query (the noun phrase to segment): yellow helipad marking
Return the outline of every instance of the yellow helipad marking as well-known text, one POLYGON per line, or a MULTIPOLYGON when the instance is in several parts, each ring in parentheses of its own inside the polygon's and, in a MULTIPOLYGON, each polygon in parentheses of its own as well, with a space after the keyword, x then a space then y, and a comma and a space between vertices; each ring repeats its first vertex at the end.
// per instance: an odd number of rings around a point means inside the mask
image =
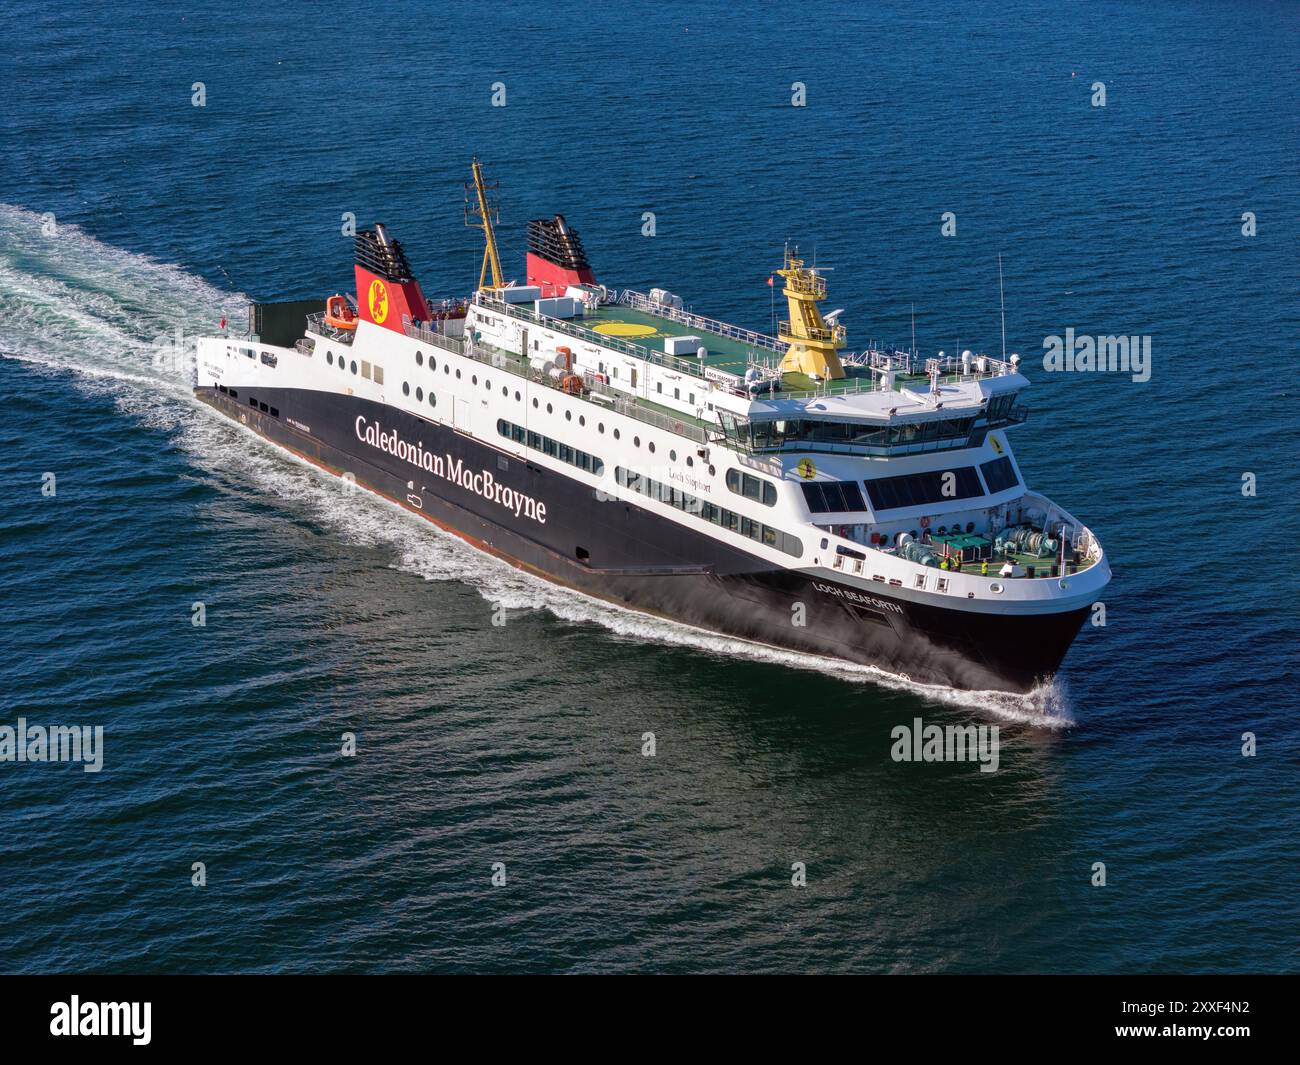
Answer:
POLYGON ((625 337, 635 337, 651 335, 657 332, 655 327, 643 324, 618 321, 609 321, 597 324, 593 327, 594 331, 606 335, 625 337))

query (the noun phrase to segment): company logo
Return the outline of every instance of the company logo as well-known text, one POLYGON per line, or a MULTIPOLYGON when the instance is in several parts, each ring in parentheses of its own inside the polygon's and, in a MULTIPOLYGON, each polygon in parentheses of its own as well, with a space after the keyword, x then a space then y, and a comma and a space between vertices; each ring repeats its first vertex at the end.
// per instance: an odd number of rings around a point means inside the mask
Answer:
POLYGON ((69 1002, 54 1002, 51 1007, 50 1034, 56 1036, 130 1036, 134 1045, 148 1045, 151 1040, 151 1003, 117 1002, 81 1002, 79 996, 73 995, 69 1002))
POLYGON ((800 460, 796 468, 802 478, 812 480, 816 475, 817 469, 812 459, 804 457, 800 460))
POLYGON ((16 728, 6 725, 0 726, 0 762, 81 762, 86 773, 97 773, 102 769, 104 751, 103 726, 29 726, 25 717, 18 717, 16 728))
POLYGON ((895 741, 891 748, 891 759, 896 762, 980 762, 980 772, 997 772, 1000 760, 1000 733, 998 725, 948 725, 926 724, 918 717, 913 719, 912 725, 897 725, 890 731, 891 738, 895 741))
POLYGON ((423 448, 422 441, 413 444, 401 439, 396 430, 386 430, 378 423, 369 423, 364 416, 357 416, 354 427, 355 435, 360 441, 465 489, 510 511, 516 517, 525 517, 544 525, 548 516, 546 505, 501 483, 486 469, 474 470, 456 456, 436 454, 423 448))
POLYGON ((368 303, 372 320, 377 324, 382 324, 387 317, 389 306, 389 299, 386 287, 382 280, 376 279, 371 282, 368 293, 368 303))

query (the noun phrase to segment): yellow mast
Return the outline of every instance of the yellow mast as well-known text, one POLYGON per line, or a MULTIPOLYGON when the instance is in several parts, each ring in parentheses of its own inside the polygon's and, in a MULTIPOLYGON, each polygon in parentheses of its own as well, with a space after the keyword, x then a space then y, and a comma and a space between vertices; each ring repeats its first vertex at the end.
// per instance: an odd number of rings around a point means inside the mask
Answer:
POLYGON ((802 260, 793 256, 787 246, 783 268, 776 272, 785 280, 784 294, 789 304, 789 319, 779 323, 778 339, 790 345, 781 363, 781 371, 799 373, 824 379, 839 379, 846 376, 838 355, 845 342, 845 328, 838 323, 826 324, 816 304, 827 296, 826 280, 812 268, 807 268, 802 260))
POLYGON ((505 287, 501 272, 500 263, 492 221, 491 212, 487 199, 487 186, 483 178, 481 165, 475 155, 472 159, 472 168, 477 204, 477 211, 471 211, 467 202, 466 215, 466 225, 476 225, 469 220, 472 213, 481 217, 481 224, 485 238, 485 252, 480 275, 479 289, 490 288, 498 290, 505 287), (485 281, 490 264, 492 275, 492 283, 489 287, 485 281))

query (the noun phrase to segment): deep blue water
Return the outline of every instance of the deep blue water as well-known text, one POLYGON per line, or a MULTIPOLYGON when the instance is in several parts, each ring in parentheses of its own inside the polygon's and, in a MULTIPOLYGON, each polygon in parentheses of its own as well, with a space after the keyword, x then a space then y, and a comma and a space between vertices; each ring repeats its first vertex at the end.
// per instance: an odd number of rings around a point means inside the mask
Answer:
POLYGON ((21 1, 0 64, 0 352, 0 723, 103 724, 105 767, 0 763, 0 969, 172 971, 497 970, 1235 971, 1300 969, 1300 742, 1296 727, 1297 477, 1297 8, 1292 4, 801 5, 796 34, 780 6, 539 9, 535 4, 360 5, 328 17, 286 4, 54 6, 21 1), (340 214, 390 225, 431 294, 465 294, 476 281, 482 246, 460 217, 471 152, 502 182, 502 255, 517 274, 525 219, 561 210, 580 231, 600 278, 616 286, 669 286, 704 312, 767 328, 767 278, 788 238, 826 265, 851 338, 908 341, 914 303, 919 347, 998 350, 997 254, 1005 258, 1009 348, 1024 353, 1034 414, 1013 441, 1025 474, 1098 531, 1114 567, 1105 627, 1083 631, 1054 688, 1029 701, 950 695, 748 649, 589 603, 516 574, 383 503, 354 497, 219 420, 188 397, 188 369, 157 341, 201 334, 254 298, 313 297, 351 282, 340 214), (889 732, 914 718, 1001 726, 1001 770, 892 762, 889 732), (1042 372, 1042 338, 1065 331, 1152 336, 1152 378, 1042 372), (359 735, 359 757, 338 757, 342 732, 359 735), (794 861, 807 862, 808 887, 789 886, 794 861), (807 85, 807 107, 790 107, 792 82, 807 85), (942 212, 957 214, 957 237, 940 236, 942 212), (207 887, 190 886, 193 862, 207 863, 207 887), (657 213, 657 237, 641 236, 642 212, 657 213), (1107 864, 1107 887, 1089 885, 1093 862, 1107 864), (657 757, 640 757, 645 730, 658 736, 657 757), (507 886, 489 884, 492 862, 506 863, 507 886))

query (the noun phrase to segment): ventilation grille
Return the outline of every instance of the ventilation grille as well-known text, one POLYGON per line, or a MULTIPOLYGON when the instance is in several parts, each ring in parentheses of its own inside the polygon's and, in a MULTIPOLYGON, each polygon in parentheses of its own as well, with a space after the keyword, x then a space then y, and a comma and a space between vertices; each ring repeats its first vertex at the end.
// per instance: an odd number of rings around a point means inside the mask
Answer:
POLYGON ((562 215, 557 215, 552 219, 536 219, 528 221, 527 242, 529 251, 556 265, 576 271, 591 269, 578 232, 568 227, 562 215))
POLYGON ((355 262, 377 276, 392 282, 404 282, 411 279, 411 268, 399 241, 389 237, 381 230, 359 230, 355 236, 355 262))

